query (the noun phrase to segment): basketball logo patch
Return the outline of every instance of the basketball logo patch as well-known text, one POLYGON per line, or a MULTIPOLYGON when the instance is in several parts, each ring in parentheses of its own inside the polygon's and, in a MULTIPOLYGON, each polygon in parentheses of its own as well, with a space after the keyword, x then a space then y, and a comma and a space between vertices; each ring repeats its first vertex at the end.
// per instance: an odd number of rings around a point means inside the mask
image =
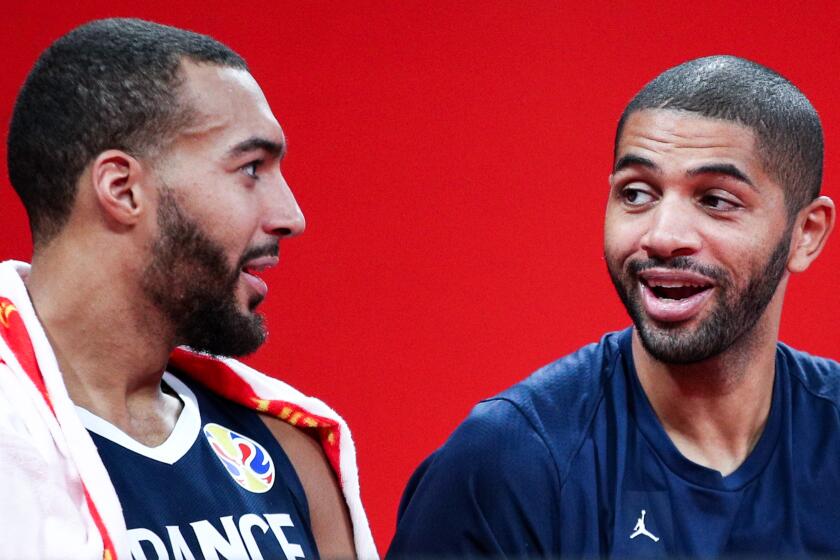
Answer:
POLYGON ((264 448, 253 440, 215 423, 209 423, 204 426, 203 431, 211 448, 234 480, 246 490, 256 493, 265 493, 273 486, 275 472, 273 462, 264 448))

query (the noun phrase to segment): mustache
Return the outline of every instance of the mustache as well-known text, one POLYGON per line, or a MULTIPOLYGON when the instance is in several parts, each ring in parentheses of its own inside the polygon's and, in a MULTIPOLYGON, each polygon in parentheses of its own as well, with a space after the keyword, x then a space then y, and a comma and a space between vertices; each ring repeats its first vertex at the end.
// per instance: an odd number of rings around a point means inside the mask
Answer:
POLYGON ((274 257, 279 256, 279 244, 278 240, 273 242, 268 242, 262 245, 250 248, 243 254, 238 263, 236 270, 237 276, 240 269, 249 261, 253 259, 268 256, 274 257))
POLYGON ((628 271, 634 276, 638 276, 643 271, 655 268, 661 269, 682 270, 693 272, 705 276, 718 282, 725 282, 728 278, 727 273, 721 268, 699 263, 690 257, 678 256, 666 260, 656 258, 640 259, 629 262, 627 266, 628 271))

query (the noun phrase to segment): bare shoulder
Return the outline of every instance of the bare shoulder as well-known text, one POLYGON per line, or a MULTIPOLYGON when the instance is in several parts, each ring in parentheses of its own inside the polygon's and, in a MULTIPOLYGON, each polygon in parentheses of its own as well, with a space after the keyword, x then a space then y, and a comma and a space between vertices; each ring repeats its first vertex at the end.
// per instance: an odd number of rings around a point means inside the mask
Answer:
POLYGON ((352 526, 346 504, 336 477, 314 433, 291 425, 279 419, 262 414, 262 418, 288 456, 297 473, 307 497, 312 525, 312 530, 321 558, 330 559, 338 559, 355 558, 355 553, 352 526))

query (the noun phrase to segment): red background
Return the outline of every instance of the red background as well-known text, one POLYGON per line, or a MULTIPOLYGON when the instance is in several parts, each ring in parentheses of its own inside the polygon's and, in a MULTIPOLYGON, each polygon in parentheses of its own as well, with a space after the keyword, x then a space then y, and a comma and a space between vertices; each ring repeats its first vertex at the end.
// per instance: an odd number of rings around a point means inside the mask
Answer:
MULTIPOLYGON (((309 221, 306 234, 283 245, 282 266, 266 275, 272 291, 263 307, 271 328, 270 342, 248 362, 326 400, 348 419, 357 441, 363 497, 382 553, 392 537, 399 494, 414 467, 443 440, 478 399, 493 394, 547 362, 628 323, 609 282, 602 259, 602 223, 615 122, 625 103, 644 83, 665 68, 696 56, 718 53, 739 54, 776 68, 803 89, 821 114, 826 135, 825 193, 840 197, 840 116, 837 33, 840 8, 837 2, 812 2, 793 7, 727 2, 662 3, 434 2, 312 2, 214 3, 186 0, 179 2, 51 2, 48 8, 9 1, 0 20, 0 52, 4 53, 0 92, 0 124, 4 140, 15 93, 40 51, 73 26, 99 16, 137 16, 208 33, 233 47, 249 61, 288 137, 291 149, 283 168, 309 221)), ((839 301, 834 292, 840 258, 840 240, 834 238, 814 267, 790 283, 781 338, 811 352, 840 358, 839 301)), ((5 164, 0 172, 0 259, 29 257, 30 243, 23 211, 8 183, 5 164)))

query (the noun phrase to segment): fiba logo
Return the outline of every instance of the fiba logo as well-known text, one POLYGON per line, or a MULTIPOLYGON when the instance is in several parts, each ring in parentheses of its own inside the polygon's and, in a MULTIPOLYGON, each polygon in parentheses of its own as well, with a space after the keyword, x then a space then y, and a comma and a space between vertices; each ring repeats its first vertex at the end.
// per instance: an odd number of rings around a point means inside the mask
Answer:
POLYGON ((209 423, 204 426, 203 431, 211 448, 234 480, 246 490, 256 493, 265 493, 273 486, 275 472, 273 462, 264 448, 256 442, 229 429, 214 423, 209 423))

